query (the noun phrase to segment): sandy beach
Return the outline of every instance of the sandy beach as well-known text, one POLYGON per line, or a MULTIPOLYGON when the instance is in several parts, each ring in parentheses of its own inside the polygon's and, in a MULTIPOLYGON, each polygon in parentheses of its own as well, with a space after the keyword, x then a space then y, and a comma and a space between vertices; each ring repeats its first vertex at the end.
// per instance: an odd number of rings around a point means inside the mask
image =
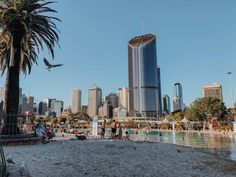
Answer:
MULTIPOLYGON (((216 151, 207 149, 183 147, 171 144, 165 144, 149 142, 139 141, 112 140, 108 139, 89 139, 84 141, 74 140, 60 140, 44 144, 32 145, 10 146, 4 146, 4 150, 6 157, 11 156, 14 160, 16 164, 11 164, 11 169, 15 169, 24 162, 32 177, 61 177, 100 176, 113 176, 117 177, 124 176, 140 176, 185 177, 223 177, 231 177, 236 176, 236 162, 225 158, 223 154, 216 151)), ((15 177, 17 173, 14 173, 15 177)))

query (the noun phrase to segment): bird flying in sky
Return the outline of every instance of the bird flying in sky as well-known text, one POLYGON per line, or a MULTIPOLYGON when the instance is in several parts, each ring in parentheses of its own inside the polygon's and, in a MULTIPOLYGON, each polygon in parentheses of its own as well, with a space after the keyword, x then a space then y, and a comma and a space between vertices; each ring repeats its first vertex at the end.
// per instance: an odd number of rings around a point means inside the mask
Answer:
POLYGON ((51 68, 62 66, 64 64, 50 64, 46 59, 45 57, 44 60, 43 60, 45 64, 46 65, 48 70, 49 70, 50 72, 51 68))

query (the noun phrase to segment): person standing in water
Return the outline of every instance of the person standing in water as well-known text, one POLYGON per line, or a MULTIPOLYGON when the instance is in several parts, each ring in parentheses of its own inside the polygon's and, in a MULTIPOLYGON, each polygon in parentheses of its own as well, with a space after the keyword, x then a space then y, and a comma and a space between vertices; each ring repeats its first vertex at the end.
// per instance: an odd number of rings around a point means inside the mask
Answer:
POLYGON ((101 138, 103 139, 105 135, 106 122, 105 118, 104 120, 101 127, 101 138))
POLYGON ((111 124, 111 137, 112 139, 116 139, 116 123, 114 119, 111 124))
POLYGON ((124 138, 122 136, 122 129, 123 127, 121 123, 119 123, 119 131, 118 138, 120 139, 124 138))

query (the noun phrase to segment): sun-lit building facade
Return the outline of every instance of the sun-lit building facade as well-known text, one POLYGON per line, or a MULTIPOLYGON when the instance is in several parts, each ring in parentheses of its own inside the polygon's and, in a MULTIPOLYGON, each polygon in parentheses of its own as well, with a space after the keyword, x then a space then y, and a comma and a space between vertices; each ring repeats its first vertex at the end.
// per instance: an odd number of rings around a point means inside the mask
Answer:
POLYGON ((221 100, 223 103, 223 98, 222 89, 221 85, 216 83, 212 83, 211 85, 207 85, 203 86, 203 97, 212 97, 217 98, 221 100))
POLYGON ((98 114, 98 109, 102 104, 102 92, 101 88, 97 87, 98 86, 94 86, 90 88, 89 87, 88 96, 88 115, 91 117, 97 116, 98 114))
POLYGON ((77 89, 76 89, 72 91, 72 103, 71 107, 72 113, 78 113, 81 109, 81 99, 82 95, 81 92, 82 94, 81 90, 77 89))

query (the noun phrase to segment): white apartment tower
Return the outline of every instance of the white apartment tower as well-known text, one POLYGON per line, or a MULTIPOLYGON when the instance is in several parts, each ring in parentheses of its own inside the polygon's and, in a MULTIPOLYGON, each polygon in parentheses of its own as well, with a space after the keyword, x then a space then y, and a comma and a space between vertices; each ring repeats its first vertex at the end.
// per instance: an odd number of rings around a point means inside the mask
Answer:
POLYGON ((72 91, 72 105, 71 110, 72 108, 72 113, 78 113, 81 109, 81 96, 82 98, 81 94, 81 90, 77 89, 76 89, 72 91))
POLYGON ((128 110, 129 110, 129 95, 128 88, 124 87, 123 88, 119 88, 118 91, 117 96, 118 94, 118 106, 123 109, 128 110))
POLYGON ((55 112, 57 116, 58 115, 62 113, 61 112, 63 111, 64 102, 59 100, 53 100, 51 103, 51 111, 55 112))
POLYGON ((102 91, 99 87, 95 86, 90 88, 89 87, 88 96, 88 114, 90 117, 94 117, 94 116, 98 115, 98 108, 101 106, 102 102, 102 91))

